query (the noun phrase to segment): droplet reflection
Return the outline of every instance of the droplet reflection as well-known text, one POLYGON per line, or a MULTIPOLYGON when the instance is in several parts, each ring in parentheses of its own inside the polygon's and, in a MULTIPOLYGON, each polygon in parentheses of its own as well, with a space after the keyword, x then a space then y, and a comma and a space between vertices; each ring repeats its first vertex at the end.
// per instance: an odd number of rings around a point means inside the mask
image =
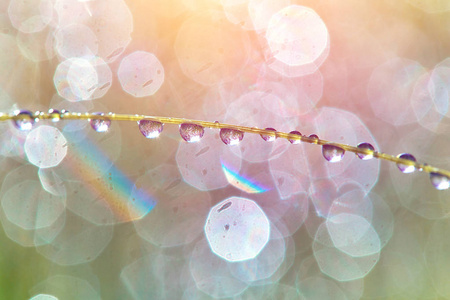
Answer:
POLYGON ((225 128, 221 128, 223 129, 220 129, 220 137, 223 142, 228 145, 236 145, 241 142, 244 136, 244 132, 237 130, 225 128))
POLYGON ((159 137, 159 136, 163 129, 163 125, 161 122, 149 120, 140 120, 139 122, 138 120, 139 128, 140 132, 147 138, 151 139, 159 137))
MULTIPOLYGON (((406 173, 411 173, 415 171, 416 169, 417 168, 413 165, 408 165, 397 163, 397 166, 401 172, 406 173)), ((402 153, 397 156, 398 158, 413 161, 411 162, 416 162, 416 160, 414 156, 408 153, 402 153)))
MULTIPOLYGON (((361 149, 366 150, 374 151, 374 147, 369 143, 361 143, 357 145, 357 148, 361 149)), ((373 158, 373 154, 368 154, 358 153, 356 154, 360 159, 365 160, 369 160, 373 158)))
POLYGON ((26 110, 15 111, 15 116, 13 120, 14 126, 18 129, 24 131, 31 130, 35 122, 35 119, 30 111, 26 110))
POLYGON ((442 174, 438 173, 430 173, 430 179, 432 184, 436 189, 440 190, 444 190, 449 188, 450 186, 450 179, 446 176, 442 174))
MULTIPOLYGON (((277 137, 274 133, 272 136, 271 134, 262 134, 260 135, 265 141, 270 142, 275 141, 277 137)), ((277 131, 273 128, 265 128, 265 130, 269 131, 273 131, 275 133, 277 131)))
MULTIPOLYGON (((111 120, 105 117, 106 118, 98 119, 90 119, 90 124, 93 129, 98 132, 106 132, 108 131, 111 124, 111 120)), ((101 113, 94 113, 92 114, 102 116, 105 114, 101 113)))
POLYGON ((322 153, 325 159, 330 162, 338 162, 342 160, 344 156, 345 152, 345 150, 337 146, 331 145, 323 145, 322 148, 322 153))
POLYGON ((58 110, 54 109, 49 109, 49 111, 48 112, 51 118, 52 122, 56 122, 60 121, 61 117, 61 113, 58 110))
MULTIPOLYGON (((299 139, 289 139, 289 142, 292 144, 300 144, 301 140, 299 139)), ((302 136, 302 134, 298 131, 291 131, 289 134, 297 135, 302 136)))
POLYGON ((195 124, 185 123, 184 123, 180 125, 179 130, 181 137, 187 142, 197 142, 202 138, 204 134, 204 130, 203 126, 195 124))

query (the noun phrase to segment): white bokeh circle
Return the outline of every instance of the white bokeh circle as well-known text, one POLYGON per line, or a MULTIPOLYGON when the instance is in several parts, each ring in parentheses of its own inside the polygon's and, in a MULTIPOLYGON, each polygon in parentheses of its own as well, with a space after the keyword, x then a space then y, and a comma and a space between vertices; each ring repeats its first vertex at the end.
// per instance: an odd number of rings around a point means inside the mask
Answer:
POLYGON ((259 254, 266 245, 269 240, 270 232, 270 226, 268 218, 261 208, 253 201, 245 198, 237 197, 230 197, 212 207, 209 214, 204 228, 207 239, 212 251, 220 257, 228 261, 233 262, 242 261, 254 258, 259 254))

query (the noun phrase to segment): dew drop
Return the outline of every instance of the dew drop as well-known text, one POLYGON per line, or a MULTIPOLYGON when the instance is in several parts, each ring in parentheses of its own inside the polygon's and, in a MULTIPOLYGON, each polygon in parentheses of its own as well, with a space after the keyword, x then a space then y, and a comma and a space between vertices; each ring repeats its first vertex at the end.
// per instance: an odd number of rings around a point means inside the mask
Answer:
POLYGON ((61 117, 61 114, 58 110, 54 109, 49 109, 48 114, 49 112, 50 117, 52 122, 56 122, 60 121, 61 117))
POLYGON ((449 189, 450 185, 450 178, 442 174, 438 173, 430 173, 430 179, 432 184, 436 189, 441 190, 449 189))
POLYGON ((345 152, 345 150, 337 146, 331 145, 323 145, 322 148, 322 153, 325 159, 330 162, 338 162, 342 160, 344 156, 345 152))
MULTIPOLYGON (((289 142, 292 144, 300 144, 301 142, 301 140, 299 139, 289 139, 289 142)), ((291 131, 289 134, 297 135, 302 136, 302 134, 298 131, 291 131)))
MULTIPOLYGON (((91 126, 95 131, 100 132, 106 132, 108 131, 111 124, 111 120, 105 117, 101 119, 90 119, 89 121, 91 126)), ((92 114, 95 115, 103 116, 105 114, 101 113, 97 112, 92 114)))
POLYGON ((318 135, 314 134, 309 135, 310 138, 319 139, 318 135))
POLYGON ((159 137, 163 129, 163 123, 157 121, 147 120, 139 120, 138 123, 140 132, 147 138, 151 139, 159 137))
MULTIPOLYGON (((357 148, 361 149, 366 150, 374 151, 374 147, 369 143, 361 143, 357 145, 357 148)), ((369 154, 357 153, 356 154, 360 159, 365 160, 369 160, 373 158, 373 154, 369 154)))
POLYGON ((60 117, 61 119, 64 118, 64 114, 69 113, 69 111, 64 109, 62 109, 60 113, 60 117))
MULTIPOLYGON (((276 140, 277 137, 274 133, 273 135, 269 134, 260 134, 260 135, 263 139, 264 140, 268 142, 272 142, 276 140)), ((273 128, 265 128, 265 130, 269 131, 273 131, 275 134, 276 130, 273 128)))
POLYGON ((187 142, 197 142, 202 138, 204 134, 204 130, 203 126, 195 124, 187 123, 182 123, 184 124, 180 124, 179 131, 182 138, 187 142))
POLYGON ((225 128, 221 128, 220 131, 220 137, 223 142, 228 145, 235 145, 239 144, 242 140, 244 136, 244 132, 237 130, 225 128))
POLYGON ((24 131, 31 130, 35 122, 35 118, 31 112, 27 110, 19 110, 21 111, 16 111, 13 120, 14 126, 18 129, 24 131))
MULTIPOLYGON (((414 165, 408 165, 397 163, 397 166, 401 172, 406 173, 410 173, 414 172, 416 168, 415 167, 414 165)), ((402 153, 397 156, 397 158, 408 160, 415 162, 416 162, 416 160, 414 156, 408 153, 402 153)))

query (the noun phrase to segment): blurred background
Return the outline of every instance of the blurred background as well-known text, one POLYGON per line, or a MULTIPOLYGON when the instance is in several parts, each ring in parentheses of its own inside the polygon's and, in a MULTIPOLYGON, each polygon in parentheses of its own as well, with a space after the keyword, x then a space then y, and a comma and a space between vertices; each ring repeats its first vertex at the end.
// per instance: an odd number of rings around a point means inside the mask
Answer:
MULTIPOLYGON (((427 173, 402 174, 393 163, 376 160, 361 160, 352 153, 345 153, 342 161, 333 163, 324 160, 321 147, 247 134, 238 145, 224 145, 217 130, 207 128, 198 143, 186 143, 180 136, 178 126, 167 124, 144 128, 133 122, 53 121, 38 121, 31 130, 18 130, 11 121, 0 124, 0 224, 0 299, 418 299, 450 299, 450 193, 433 188, 427 173)), ((73 112, 108 112, 185 118, 313 134, 325 139, 352 145, 367 141, 380 151, 396 155, 407 151, 419 160, 444 169, 450 169, 449 102, 450 80, 450 2, 409 0, 356 1, 236 0, 5 0, 0 2, 0 111, 64 109, 73 112)))

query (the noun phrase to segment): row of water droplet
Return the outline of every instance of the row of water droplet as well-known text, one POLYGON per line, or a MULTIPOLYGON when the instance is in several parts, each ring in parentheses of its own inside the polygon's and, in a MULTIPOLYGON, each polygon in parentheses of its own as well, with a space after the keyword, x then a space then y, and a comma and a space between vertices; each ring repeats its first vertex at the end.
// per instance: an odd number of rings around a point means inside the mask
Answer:
MULTIPOLYGON (((26 110, 22 110, 16 112, 13 120, 15 127, 21 130, 31 130, 35 122, 39 121, 39 115, 44 114, 40 112, 32 113, 26 110)), ((198 124, 192 123, 183 123, 179 125, 179 131, 182 138, 187 142, 191 143, 200 141, 204 134, 204 127, 198 124)), ((151 139, 159 137, 163 129, 164 124, 158 121, 143 119, 138 122, 140 132, 147 138, 151 139)), ((244 132, 236 129, 224 128, 220 128, 220 137, 223 142, 228 145, 237 145, 244 139, 244 132)), ((326 144, 322 146, 323 157, 328 161, 333 163, 342 161, 346 150, 336 145, 326 144)), ((450 188, 450 179, 445 175, 438 173, 430 173, 430 179, 433 186, 439 190, 444 190, 450 188)), ((107 132, 111 124, 111 120, 105 116, 104 118, 92 119, 89 120, 91 127, 98 132, 107 132)), ((369 160, 373 158, 375 149, 370 143, 361 143, 356 146, 362 150, 367 150, 368 153, 355 153, 362 160, 369 160)), ((265 130, 273 133, 260 134, 263 140, 269 142, 274 142, 277 138, 277 131, 273 128, 265 128, 265 130)), ((53 122, 58 122, 67 111, 58 111, 50 108, 49 113, 50 117, 53 122)), ((397 163, 398 169, 404 173, 413 173, 417 168, 413 165, 397 163)), ((402 153, 396 157, 414 162, 417 162, 414 156, 408 153, 402 153)), ((299 144, 301 139, 289 139, 290 144, 299 144)), ((288 134, 293 135, 303 136, 299 131, 292 131, 288 134)), ((317 140, 316 144, 319 139, 318 135, 312 134, 309 137, 317 140)), ((104 113, 94 113, 94 115, 104 116, 104 113)))

